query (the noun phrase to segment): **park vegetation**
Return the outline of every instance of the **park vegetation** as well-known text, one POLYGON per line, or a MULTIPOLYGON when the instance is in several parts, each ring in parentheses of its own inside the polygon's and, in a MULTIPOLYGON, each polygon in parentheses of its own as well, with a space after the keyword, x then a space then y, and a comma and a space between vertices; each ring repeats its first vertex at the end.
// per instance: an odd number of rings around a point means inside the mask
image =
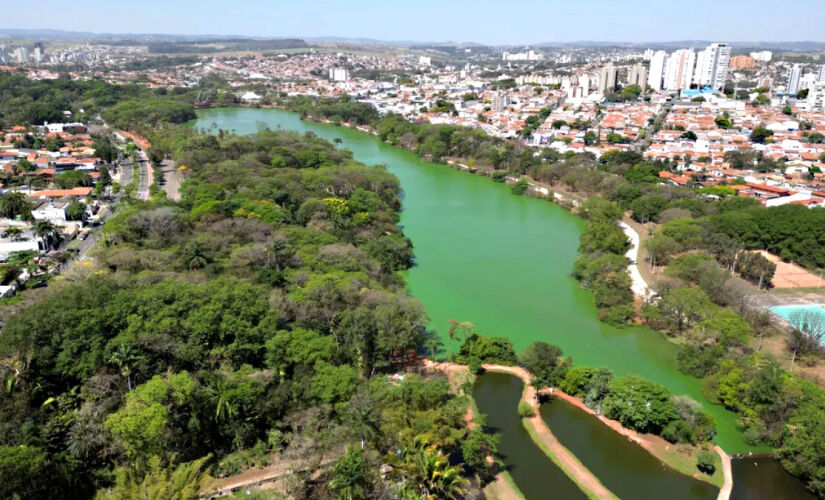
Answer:
POLYGON ((180 487, 179 498, 191 498, 210 483, 210 476, 238 472, 238 464, 267 464, 277 457, 294 463, 288 493, 302 498, 382 496, 460 498, 473 474, 487 480, 492 476, 485 458, 496 453, 495 438, 466 427, 467 397, 451 391, 446 381, 409 375, 394 383, 388 377, 414 357, 425 336, 426 316, 420 304, 407 295, 399 271, 411 266, 412 246, 398 228, 399 181, 382 167, 365 167, 323 140, 264 129, 253 137, 205 136, 184 129, 151 139, 158 149, 186 165, 190 175, 181 188, 182 201, 130 202, 106 223, 97 269, 78 273, 49 288, 47 295, 10 319, 0 340, 2 391, 0 395, 0 473, 3 497, 43 498, 129 498, 166 487, 180 487), (309 464, 312 456, 334 458, 330 467, 309 464), (391 473, 378 475, 380 466, 389 465, 391 473))
MULTIPOLYGON (((747 307, 748 289, 739 278, 761 288, 769 287, 776 267, 754 250, 765 250, 814 271, 825 269, 825 209, 790 205, 766 208, 753 199, 735 197, 735 191, 725 186, 701 189, 702 173, 696 173, 686 187, 661 183, 659 171, 674 171, 671 162, 650 161, 633 151, 605 153, 598 159, 587 153, 562 155, 547 149, 540 150, 486 136, 479 131, 458 127, 409 122, 395 115, 379 115, 367 105, 343 101, 294 100, 285 105, 309 118, 371 127, 382 140, 409 149, 425 159, 439 162, 460 161, 493 178, 524 177, 589 198, 597 196, 602 200, 586 200, 579 209, 587 223, 580 244, 581 253, 573 274, 592 291, 602 319, 618 325, 637 319, 678 339, 682 345, 677 364, 683 372, 703 379, 708 398, 738 413, 747 441, 773 445, 785 468, 804 479, 811 490, 825 497, 825 457, 821 429, 825 421, 825 390, 779 368, 775 363, 750 347, 751 338, 764 336, 768 329, 767 317, 747 307), (635 312, 625 256, 628 243, 616 222, 626 212, 638 223, 656 223, 658 229, 646 245, 653 266, 668 266, 663 281, 658 284, 659 301, 635 312)), ((795 357, 821 356, 817 334, 810 322, 797 324, 787 342, 795 357)), ((756 152, 738 151, 725 153, 730 166, 768 172, 782 168, 784 162, 762 157, 756 152)), ((499 355, 503 339, 492 342, 499 355)), ((474 345, 487 347, 491 343, 475 340, 474 345)))

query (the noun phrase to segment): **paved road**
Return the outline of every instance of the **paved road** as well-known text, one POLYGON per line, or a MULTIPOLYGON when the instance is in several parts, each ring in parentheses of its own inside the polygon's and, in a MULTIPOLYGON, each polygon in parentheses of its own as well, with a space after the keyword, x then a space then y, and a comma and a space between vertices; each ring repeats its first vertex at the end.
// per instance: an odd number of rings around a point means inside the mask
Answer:
POLYGON ((140 168, 140 178, 138 188, 138 199, 143 200, 148 200, 149 198, 150 175, 149 171, 150 167, 150 163, 144 151, 140 150, 137 152, 140 168))

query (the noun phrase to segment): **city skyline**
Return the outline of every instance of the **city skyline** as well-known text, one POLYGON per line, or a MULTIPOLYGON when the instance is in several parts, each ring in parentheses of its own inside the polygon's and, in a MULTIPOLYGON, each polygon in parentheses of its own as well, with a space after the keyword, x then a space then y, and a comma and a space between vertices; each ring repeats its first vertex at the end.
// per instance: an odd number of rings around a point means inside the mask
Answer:
MULTIPOLYGON (((405 5, 373 4, 362 0, 351 1, 321 0, 312 3, 290 0, 276 2, 209 0, 192 5, 187 2, 165 2, 150 0, 137 4, 116 5, 100 0, 80 0, 69 5, 53 0, 43 0, 42 7, 53 15, 26 20, 26 28, 121 34, 156 34, 250 36, 254 37, 363 38, 385 41, 480 43, 492 45, 558 43, 586 41, 663 43, 684 40, 723 40, 733 42, 825 41, 820 27, 825 26, 825 12, 817 0, 799 0, 792 11, 775 9, 768 2, 735 0, 722 4, 701 0, 688 4, 667 1, 651 6, 640 0, 615 1, 593 0, 578 3, 528 0, 502 8, 501 2, 460 0, 448 3, 423 0, 412 9, 405 5), (749 23, 732 22, 743 10, 748 12, 749 23), (502 22, 509 16, 513 22, 502 22)), ((2 28, 19 28, 14 25, 2 28)))

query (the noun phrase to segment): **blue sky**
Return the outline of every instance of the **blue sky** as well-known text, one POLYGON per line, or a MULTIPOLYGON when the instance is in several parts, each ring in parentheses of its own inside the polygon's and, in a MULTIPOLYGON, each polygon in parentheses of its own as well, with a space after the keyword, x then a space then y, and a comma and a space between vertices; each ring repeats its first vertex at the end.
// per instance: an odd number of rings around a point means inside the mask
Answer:
POLYGON ((44 15, 15 15, 13 24, 0 20, 0 26, 7 28, 45 28, 100 32, 126 33, 226 34, 281 37, 343 36, 395 40, 479 42, 493 44, 523 44, 560 41, 669 41, 691 39, 710 39, 722 41, 825 41, 825 0, 797 0, 785 3, 763 0, 490 0, 175 0, 37 0, 37 11, 44 15))

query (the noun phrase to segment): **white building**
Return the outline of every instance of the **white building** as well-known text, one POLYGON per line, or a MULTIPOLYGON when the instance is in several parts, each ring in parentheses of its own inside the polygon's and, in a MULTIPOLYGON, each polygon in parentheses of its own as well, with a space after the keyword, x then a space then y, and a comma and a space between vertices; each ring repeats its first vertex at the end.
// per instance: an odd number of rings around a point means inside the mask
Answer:
POLYGON ((750 52, 750 56, 757 62, 762 62, 766 63, 771 61, 772 57, 772 52, 767 50, 763 51, 750 52))
POLYGON ((43 203, 39 206, 31 211, 32 215, 35 220, 46 220, 55 225, 62 226, 67 224, 67 217, 66 210, 69 204, 68 202, 53 202, 49 201, 43 203))
POLYGON ((699 53, 693 80, 694 83, 700 86, 707 86, 718 89, 723 88, 728 75, 730 59, 731 48, 728 44, 722 43, 713 43, 699 53))
POLYGON ((617 70, 612 63, 608 63, 608 65, 602 68, 599 75, 599 80, 598 89, 599 93, 603 94, 607 91, 612 91, 616 88, 617 80, 617 70))
POLYGON ((806 102, 809 110, 814 111, 825 111, 825 81, 821 81, 816 83, 813 87, 809 89, 809 93, 806 102))
POLYGON ((419 65, 424 66, 431 66, 431 57, 427 56, 419 56, 419 65))
POLYGON ((663 87, 663 81, 665 72, 665 68, 668 58, 666 51, 657 51, 650 57, 650 66, 648 78, 648 86, 655 91, 660 91, 663 87))
POLYGON ((690 86, 696 55, 692 49, 683 49, 674 51, 667 60, 664 77, 664 89, 671 91, 675 91, 691 87, 690 86))
POLYGON ((790 69, 786 85, 786 94, 796 94, 800 89, 800 84, 802 73, 802 65, 797 63, 790 69))
POLYGON ((819 82, 825 82, 825 64, 819 66, 816 81, 819 82))
POLYGON ((329 79, 335 82, 347 82, 350 78, 349 72, 346 68, 334 67, 329 69, 329 79))
POLYGON ((647 69, 643 63, 638 63, 631 67, 628 76, 628 85, 637 85, 644 89, 648 79, 647 74, 647 69))

